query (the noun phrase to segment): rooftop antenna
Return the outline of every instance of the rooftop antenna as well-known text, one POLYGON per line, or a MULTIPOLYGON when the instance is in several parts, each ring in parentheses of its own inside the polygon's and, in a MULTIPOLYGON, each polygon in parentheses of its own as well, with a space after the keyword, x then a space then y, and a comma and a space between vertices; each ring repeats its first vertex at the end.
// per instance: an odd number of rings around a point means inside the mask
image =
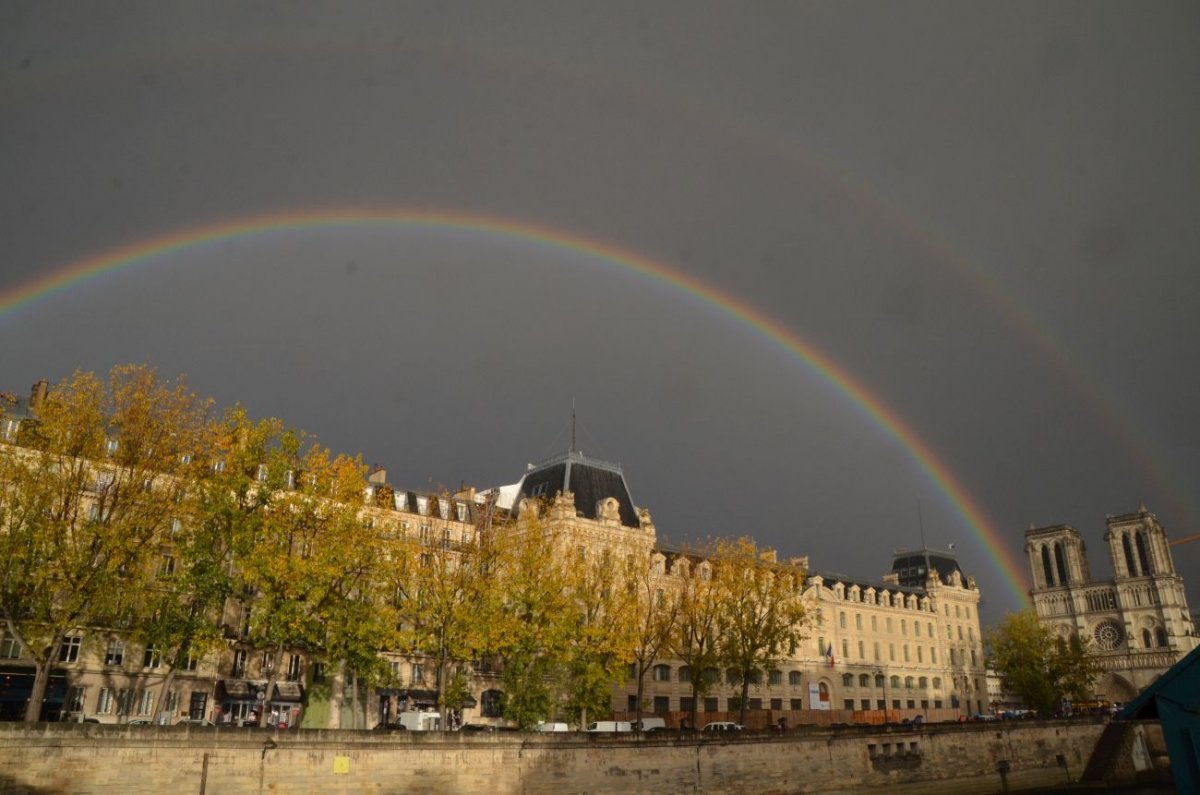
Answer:
POLYGON ((922 545, 922 553, 926 564, 925 571, 927 577, 930 570, 929 551, 926 543, 923 525, 923 519, 921 507, 921 501, 918 496, 917 500, 918 522, 922 545))

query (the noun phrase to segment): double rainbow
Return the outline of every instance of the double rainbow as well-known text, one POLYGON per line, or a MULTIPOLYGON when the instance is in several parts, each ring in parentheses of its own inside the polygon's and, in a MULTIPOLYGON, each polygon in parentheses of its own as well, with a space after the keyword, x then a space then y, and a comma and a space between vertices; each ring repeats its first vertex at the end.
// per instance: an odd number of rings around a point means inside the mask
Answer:
POLYGON ((110 250, 54 270, 0 294, 0 319, 42 298, 145 260, 199 245, 276 231, 371 225, 409 226, 450 230, 471 230, 524 240, 589 255, 675 289, 709 305, 786 352, 844 396, 884 432, 900 444, 973 533, 995 563, 1017 607, 1027 602, 1027 588, 1021 565, 985 513, 933 450, 893 411, 836 362, 780 322, 742 300, 673 267, 607 243, 528 222, 468 213, 413 210, 340 208, 257 215, 180 230, 110 250))

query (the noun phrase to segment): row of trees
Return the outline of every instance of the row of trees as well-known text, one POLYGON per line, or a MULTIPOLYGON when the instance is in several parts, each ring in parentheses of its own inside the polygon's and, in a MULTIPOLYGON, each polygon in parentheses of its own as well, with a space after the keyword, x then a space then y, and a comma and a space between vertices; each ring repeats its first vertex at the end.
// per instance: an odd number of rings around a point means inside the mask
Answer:
POLYGON ((102 379, 80 372, 43 396, 16 442, 0 450, 0 617, 35 665, 34 691, 25 719, 37 721, 51 668, 67 635, 86 627, 127 634, 154 651, 168 669, 163 695, 187 660, 227 649, 230 620, 243 622, 234 633, 261 650, 305 649, 367 684, 390 684, 393 674, 381 650, 413 655, 435 662, 442 713, 468 696, 471 670, 494 663, 502 672, 505 715, 524 728, 563 712, 580 722, 609 709, 612 687, 633 665, 641 704, 645 675, 661 657, 678 658, 692 669, 693 704, 714 682, 700 673, 723 666, 736 670, 742 682, 743 721, 749 685, 799 642, 806 618, 799 596, 803 573, 777 565, 748 539, 722 541, 684 557, 710 565, 686 567, 686 577, 655 572, 649 547, 606 549, 583 548, 565 525, 526 516, 518 523, 487 509, 467 538, 419 538, 363 508, 364 467, 359 459, 332 453, 277 419, 253 420, 240 407, 219 413, 180 382, 163 381, 146 366, 121 366, 102 379))

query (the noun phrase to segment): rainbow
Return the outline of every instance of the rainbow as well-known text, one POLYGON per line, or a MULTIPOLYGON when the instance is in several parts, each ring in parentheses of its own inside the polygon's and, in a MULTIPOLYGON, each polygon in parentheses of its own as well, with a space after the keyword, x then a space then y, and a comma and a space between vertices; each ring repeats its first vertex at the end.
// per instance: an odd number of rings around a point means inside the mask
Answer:
POLYGON ((614 264, 690 296, 728 316, 794 358, 845 397, 907 452, 974 534, 996 564, 1017 606, 1027 604, 1027 588, 1022 567, 978 504, 936 454, 903 420, 843 367, 781 323, 742 300, 673 267, 619 247, 560 230, 523 221, 468 213, 417 210, 344 208, 297 211, 251 216, 184 229, 116 248, 57 269, 0 294, 0 320, 42 298, 151 258, 209 243, 277 231, 369 225, 409 226, 460 231, 478 231, 529 241, 589 255, 614 264))

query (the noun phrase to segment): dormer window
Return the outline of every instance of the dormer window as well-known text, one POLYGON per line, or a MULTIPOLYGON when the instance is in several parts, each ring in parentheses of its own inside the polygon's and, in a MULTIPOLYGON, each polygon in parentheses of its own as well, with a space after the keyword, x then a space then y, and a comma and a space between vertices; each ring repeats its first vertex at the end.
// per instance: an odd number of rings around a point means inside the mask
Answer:
POLYGON ((393 496, 395 509, 399 511, 407 511, 408 509, 407 492, 395 492, 393 496))
POLYGON ((421 515, 429 515, 429 502, 428 497, 421 496, 417 496, 416 500, 417 504, 418 512, 421 515))
POLYGON ((256 476, 256 480, 259 482, 266 482, 268 475, 268 468, 266 464, 260 464, 257 469, 256 476))
POLYGON ((20 423, 19 419, 8 418, 3 421, 3 425, 0 427, 4 440, 11 441, 16 438, 20 423))
POLYGON ((117 438, 107 437, 105 443, 105 450, 108 455, 112 455, 117 452, 119 444, 117 438))
POLYGON ((468 514, 467 505, 464 503, 456 503, 456 514, 458 522, 465 522, 468 518, 468 514))

